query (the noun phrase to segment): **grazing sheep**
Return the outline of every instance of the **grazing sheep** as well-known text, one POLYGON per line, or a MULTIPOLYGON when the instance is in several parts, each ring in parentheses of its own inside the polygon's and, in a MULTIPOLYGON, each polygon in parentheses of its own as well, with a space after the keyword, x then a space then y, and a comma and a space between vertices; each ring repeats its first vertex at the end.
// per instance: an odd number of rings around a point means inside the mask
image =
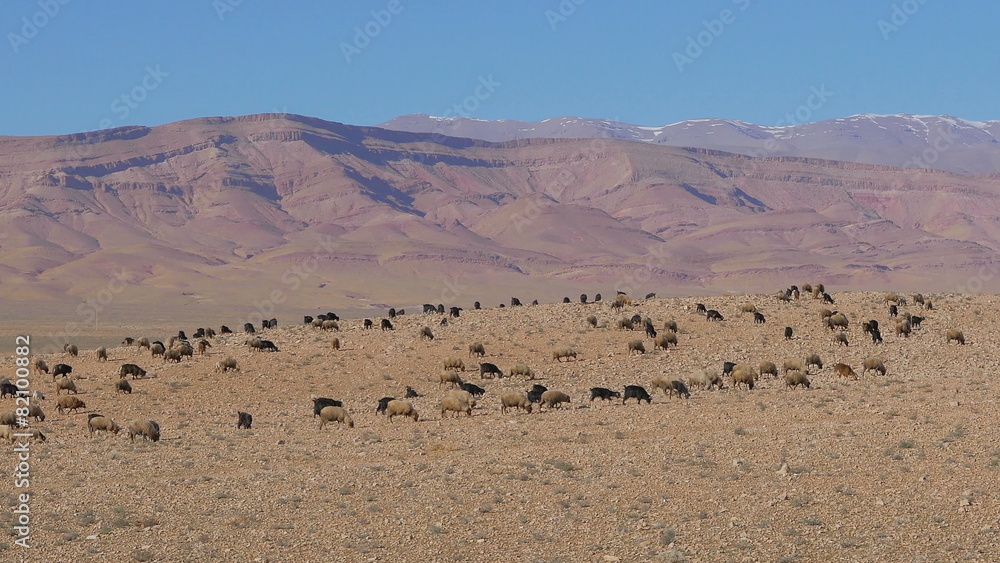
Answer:
POLYGON ((463 382, 461 378, 457 372, 451 371, 444 371, 440 375, 439 387, 446 383, 450 383, 454 387, 460 386, 463 382))
POLYGON ((759 369, 760 375, 768 374, 777 377, 778 375, 778 369, 775 363, 768 361, 764 361, 759 364, 759 369))
POLYGON ((897 322, 895 328, 896 335, 898 336, 902 335, 904 337, 908 338, 911 332, 912 328, 910 323, 908 320, 902 319, 897 322))
POLYGON ((434 335, 432 331, 429 327, 425 326, 419 330, 418 334, 419 338, 424 339, 434 340, 434 335))
POLYGON ((145 377, 148 372, 136 364, 128 363, 122 365, 119 371, 120 378, 123 379, 127 376, 131 375, 133 380, 140 377, 145 377))
POLYGON ((819 287, 814 286, 811 292, 812 298, 816 299, 820 298, 823 292, 821 288, 819 287))
POLYGON ((671 332, 676 333, 678 332, 678 326, 675 320, 669 320, 664 323, 663 329, 671 332))
POLYGON ((14 435, 14 427, 12 424, 8 424, 0 424, 0 440, 6 440, 13 445, 15 439, 14 435))
POLYGON ((321 431, 328 422, 336 422, 345 424, 350 428, 354 428, 354 423, 353 419, 347 411, 343 407, 337 406, 327 406, 322 408, 319 414, 320 420, 319 428, 321 431))
POLYGON ((850 365, 842 363, 836 363, 833 368, 836 375, 844 377, 849 379, 856 380, 858 379, 856 372, 852 369, 850 365))
POLYGON ((673 344, 676 348, 678 345, 678 339, 675 332, 668 332, 658 335, 654 340, 654 350, 659 349, 668 350, 669 344, 673 344))
POLYGON ((621 309, 627 306, 632 306, 632 301, 628 298, 626 294, 618 292, 615 299, 610 306, 614 309, 621 309))
POLYGON ((628 351, 627 353, 630 355, 634 352, 638 354, 645 354, 646 351, 642 340, 638 339, 634 339, 629 341, 627 345, 628 351))
POLYGON ((278 347, 270 340, 263 340, 257 339, 256 345, 253 349, 260 351, 276 352, 280 351, 278 347))
POLYGON ((879 358, 871 357, 863 359, 863 370, 862 375, 867 374, 868 371, 874 371, 879 372, 882 376, 886 375, 887 371, 883 361, 879 358))
POLYGON ((118 379, 115 384, 116 393, 125 393, 132 394, 132 388, 128 381, 124 379, 118 379))
POLYGON ((819 369, 823 369, 823 362, 818 354, 813 353, 808 355, 805 360, 806 367, 807 369, 803 371, 808 372, 808 368, 814 365, 819 369))
POLYGON ((0 415, 0 425, 16 426, 18 421, 18 415, 13 411, 0 415))
POLYGON ((925 305, 925 301, 923 295, 919 293, 911 295, 911 298, 914 303, 920 305, 922 309, 925 305))
POLYGON ((898 303, 900 297, 895 293, 886 293, 884 297, 884 304, 887 305, 891 302, 894 303, 898 303))
POLYGON ((706 314, 707 310, 705 305, 701 303, 696 303, 695 311, 698 313, 706 314))
POLYGON ((251 429, 253 418, 251 414, 243 411, 238 411, 237 414, 238 418, 237 429, 251 429))
POLYGON ((392 420, 394 416, 400 416, 412 418, 415 423, 419 420, 419 415, 411 403, 407 401, 397 400, 390 400, 386 406, 385 413, 390 421, 392 420))
POLYGON ((215 371, 224 373, 230 370, 239 371, 238 365, 236 360, 230 356, 225 359, 220 361, 215 364, 215 371))
POLYGON ((469 393, 473 396, 483 396, 486 390, 474 384, 468 382, 464 382, 459 385, 460 389, 469 393))
POLYGON ((658 375, 653 377, 651 381, 651 385, 654 390, 659 389, 665 394, 668 394, 673 387, 671 381, 668 376, 662 375, 658 375))
POLYGON ((835 312, 829 309, 825 308, 821 309, 820 309, 819 313, 821 320, 825 321, 827 318, 832 316, 835 312))
MULTIPOLYGON (((327 319, 323 318, 317 318, 312 321, 311 326, 315 328, 322 328, 323 321, 327 319)), ((324 315, 320 315, 319 317, 324 317, 324 315)))
POLYGON ((98 431, 106 431, 118 435, 121 429, 118 424, 111 419, 98 414, 92 414, 88 416, 87 426, 89 433, 93 436, 98 431))
POLYGON ((602 387, 593 387, 589 389, 591 394, 590 399, 591 403, 597 398, 604 400, 610 400, 613 398, 621 398, 621 393, 602 387))
POLYGON ((757 313, 758 309, 751 303, 747 303, 742 306, 740 310, 740 314, 745 313, 757 313))
POLYGON ((634 324, 631 319, 622 318, 617 321, 616 325, 619 330, 634 330, 634 324))
POLYGON ((129 347, 135 344, 135 339, 131 337, 127 337, 122 341, 121 345, 124 346, 129 347))
POLYGON ((56 382, 57 396, 59 395, 62 390, 67 390, 68 393, 76 394, 78 391, 74 381, 68 378, 61 378, 56 382))
POLYGON ((501 378, 505 376, 497 365, 490 363, 482 362, 480 365, 480 375, 481 379, 486 378, 486 375, 489 374, 491 379, 494 376, 501 378))
POLYGON ((563 403, 570 403, 571 401, 569 395, 561 391, 555 390, 546 390, 541 394, 540 401, 541 406, 547 409, 555 407, 558 408, 563 403))
POLYGON ((586 322, 589 326, 593 328, 597 328, 598 324, 598 320, 596 316, 592 314, 586 317, 586 322))
POLYGON ((724 317, 716 309, 711 309, 706 312, 706 319, 710 321, 724 321, 724 317))
POLYGON ((204 355, 208 348, 212 347, 210 342, 204 339, 198 341, 197 346, 197 350, 200 355, 204 355))
POLYGON ((206 328, 205 331, 205 337, 208 338, 213 338, 217 335, 216 334, 215 330, 211 328, 206 328))
POLYGON ((450 370, 465 371, 464 361, 459 358, 448 358, 444 360, 444 370, 450 370))
POLYGON ((95 357, 97 361, 106 361, 108 360, 106 348, 102 346, 96 349, 94 353, 95 357))
POLYGON ((36 358, 32 364, 34 369, 35 374, 43 373, 48 374, 49 372, 49 368, 47 364, 44 360, 40 358, 36 358))
POLYGON ((33 417, 36 422, 44 422, 46 417, 40 406, 37 403, 33 402, 28 406, 28 412, 26 417, 33 417))
POLYGON ((160 342, 156 342, 151 345, 150 349, 152 357, 160 356, 164 356, 166 351, 166 347, 160 342))
POLYGON ((336 321, 332 320, 326 320, 322 322, 320 328, 324 330, 330 330, 339 331, 339 325, 336 321))
POLYGON ((540 403, 542 394, 549 389, 543 385, 535 384, 527 391, 526 395, 530 403, 540 403))
POLYGON ((845 346, 849 346, 848 338, 845 332, 838 332, 835 337, 835 342, 841 345, 845 346))
POLYGON ((442 398, 440 403, 441 413, 441 417, 444 418, 447 412, 455 412, 457 417, 459 413, 464 413, 468 416, 471 416, 472 405, 461 397, 452 395, 447 395, 442 398))
POLYGON ((506 414, 509 408, 524 409, 529 415, 532 411, 532 405, 528 398, 525 394, 517 392, 508 392, 501 395, 501 413, 506 414))
POLYGON ((69 355, 73 357, 77 357, 79 353, 79 350, 77 346, 72 344, 66 343, 68 344, 64 344, 64 351, 69 355))
POLYGON ((404 398, 415 398, 423 396, 420 394, 410 386, 407 386, 405 391, 404 398))
POLYGON ((641 401, 646 400, 647 404, 651 404, 651 397, 647 391, 643 387, 636 385, 626 385, 624 389, 623 400, 624 405, 629 398, 633 398, 637 400, 637 404, 641 404, 641 401))
POLYGON ((182 358, 181 349, 170 349, 165 352, 163 356, 163 361, 165 362, 172 361, 170 362, 180 363, 182 358))
POLYGON ((784 377, 786 387, 794 389, 799 386, 803 386, 805 388, 810 388, 811 384, 807 376, 802 371, 794 370, 785 374, 784 377))
POLYGON ((389 320, 390 319, 381 319, 380 326, 381 330, 384 331, 389 331, 394 330, 394 326, 392 324, 389 320))
POLYGON ((459 389, 453 389, 447 392, 445 396, 450 396, 457 397, 469 403, 471 407, 475 407, 477 403, 472 393, 461 388, 459 389))
POLYGON ((73 396, 64 396, 57 399, 57 410, 60 414, 64 414, 67 411, 75 411, 78 409, 87 407, 85 403, 77 397, 73 396))
POLYGON ((849 321, 845 314, 839 313, 835 313, 828 318, 828 329, 833 330, 839 328, 846 330, 848 329, 849 321))
POLYGON ((151 441, 156 442, 160 440, 160 428, 158 423, 152 420, 135 420, 128 425, 127 430, 130 441, 134 442, 136 436, 140 436, 151 441))
POLYGON ((750 371, 740 369, 742 370, 735 370, 732 375, 734 388, 738 389, 742 383, 748 390, 753 390, 755 382, 754 379, 754 374, 750 371))
POLYGON ((955 329, 948 329, 946 333, 947 340, 947 344, 950 344, 953 340, 957 342, 961 345, 965 345, 966 341, 963 332, 959 330, 955 329))
POLYGON ((804 360, 800 359, 786 359, 783 363, 783 373, 786 374, 794 370, 806 372, 807 366, 804 360))
POLYGON ((534 379, 535 374, 531 368, 525 364, 518 364, 510 369, 510 376, 524 376, 528 379, 534 379))
POLYGON ((754 312, 753 314, 754 318, 754 323, 757 324, 764 324, 766 323, 766 319, 764 315, 758 312, 754 312))
POLYGON ((470 344, 468 348, 469 354, 470 357, 474 356, 479 357, 484 357, 486 354, 484 345, 480 342, 475 342, 470 344))
POLYGON ((314 418, 319 415, 324 407, 330 406, 343 407, 342 401, 324 397, 312 397, 313 404, 314 418))
POLYGON ((553 359, 556 361, 562 362, 563 358, 572 358, 577 361, 578 352, 570 348, 561 348, 553 351, 553 359))

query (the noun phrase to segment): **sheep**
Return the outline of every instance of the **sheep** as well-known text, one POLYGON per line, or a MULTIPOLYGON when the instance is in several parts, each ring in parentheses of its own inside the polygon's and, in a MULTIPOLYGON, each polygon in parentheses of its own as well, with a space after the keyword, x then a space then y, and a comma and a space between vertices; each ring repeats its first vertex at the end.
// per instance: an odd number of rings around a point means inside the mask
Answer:
POLYGON ((833 366, 835 374, 852 380, 857 380, 858 378, 856 372, 852 369, 850 365, 842 363, 838 363, 833 366))
POLYGON ((383 318, 380 322, 380 327, 382 331, 390 331, 394 330, 394 326, 389 319, 383 318))
POLYGON ((612 302, 611 307, 614 309, 621 309, 627 306, 631 306, 632 302, 630 298, 628 298, 626 294, 622 293, 618 293, 614 301, 612 302))
POLYGON ((354 427, 354 420, 345 408, 338 406, 324 406, 319 414, 320 421, 319 425, 319 429, 322 430, 328 422, 336 422, 345 424, 350 428, 354 427))
POLYGON ((339 325, 336 321, 330 320, 326 320, 321 322, 320 328, 323 330, 330 330, 339 331, 339 325))
POLYGON ((35 418, 35 422, 44 422, 46 417, 40 406, 36 402, 31 402, 28 407, 28 414, 25 416, 35 418))
POLYGON ((79 350, 77 346, 72 344, 66 343, 68 344, 64 344, 64 350, 68 355, 73 357, 77 357, 79 353, 79 350))
POLYGON ((57 401, 57 410, 60 414, 64 414, 67 411, 75 411, 81 408, 85 408, 86 404, 76 396, 62 396, 57 401))
POLYGON ((236 359, 228 357, 220 361, 215 364, 215 371, 224 373, 230 370, 239 371, 238 365, 236 359))
POLYGON ((791 340, 793 336, 793 328, 789 326, 786 326, 784 330, 784 338, 787 340, 791 340))
POLYGON ((324 315, 320 315, 321 318, 317 318, 312 321, 311 326, 314 328, 322 328, 323 321, 327 319, 321 317, 325 317, 324 315))
POLYGON ((136 342, 137 350, 143 348, 150 349, 151 346, 150 341, 147 337, 140 337, 136 342))
POLYGON ((249 344, 252 350, 261 351, 276 352, 280 351, 278 347, 270 340, 264 340, 257 338, 250 340, 249 344))
POLYGON ((784 378, 786 387, 793 389, 801 385, 805 388, 810 388, 811 384, 807 376, 802 371, 794 370, 785 374, 784 378))
POLYGON ((589 389, 591 394, 590 399, 591 403, 597 398, 604 400, 610 400, 613 398, 621 398, 621 393, 602 387, 593 387, 589 389))
POLYGON ((13 444, 15 440, 14 433, 14 429, 13 425, 7 424, 0 424, 0 440, 6 440, 10 443, 13 444))
POLYGON ((706 314, 707 310, 705 305, 701 303, 696 303, 696 305, 695 309, 696 313, 706 314))
POLYGON ((319 415, 323 408, 330 406, 342 407, 343 405, 342 401, 324 397, 312 397, 313 405, 314 418, 319 415))
POLYGON ((786 374, 790 372, 796 370, 806 372, 807 366, 804 360, 800 359, 786 359, 783 363, 783 373, 786 374))
POLYGON ((819 369, 823 369, 823 362, 818 354, 813 353, 808 355, 805 360, 806 368, 806 373, 808 373, 808 367, 815 365, 819 369))
POLYGON ((459 385, 460 389, 469 393, 473 396, 482 396, 486 390, 474 384, 468 382, 464 382, 459 385))
POLYGON ((518 364, 511 368, 509 372, 510 376, 524 376, 528 379, 534 379, 535 374, 531 368, 525 364, 518 364))
POLYGON ((646 400, 647 404, 651 404, 651 397, 647 391, 643 387, 636 385, 626 385, 624 389, 623 400, 624 405, 629 398, 633 398, 637 400, 637 404, 641 404, 641 401, 646 400))
POLYGON ((904 319, 897 321, 895 328, 896 336, 902 335, 903 337, 908 338, 911 332, 912 328, 910 322, 904 319))
POLYGON ((49 374, 49 368, 47 364, 44 360, 40 358, 36 358, 33 363, 33 368, 36 376, 41 373, 49 374))
POLYGON ((145 377, 147 374, 146 370, 135 364, 129 363, 122 365, 119 371, 120 378, 123 379, 127 376, 131 375, 133 380, 140 377, 145 377))
POLYGON ((18 422, 18 418, 17 414, 13 411, 0 415, 0 425, 16 426, 18 422))
POLYGON ((645 354, 646 351, 642 340, 638 339, 633 339, 628 342, 627 346, 628 350, 628 354, 631 355, 634 351, 638 354, 645 354))
POLYGON ((586 317, 586 322, 589 326, 593 328, 597 328, 598 324, 598 320, 596 316, 592 314, 586 317))
POLYGON ((764 324, 766 323, 766 319, 764 315, 758 312, 754 312, 753 315, 755 324, 764 324))
POLYGON ((863 375, 870 371, 875 371, 884 376, 887 371, 883 361, 879 358, 871 357, 863 359, 863 375))
POLYGON ((215 330, 211 328, 206 328, 205 331, 205 337, 208 338, 213 338, 217 335, 216 334, 215 330))
POLYGON ((480 375, 481 379, 485 379, 488 373, 491 379, 495 375, 500 378, 504 378, 504 375, 500 368, 494 364, 490 363, 482 362, 480 365, 480 375))
POLYGON ((847 330, 849 325, 849 321, 845 314, 839 313, 835 313, 829 317, 827 321, 827 325, 830 330, 834 330, 837 328, 847 330))
POLYGON ((423 396, 420 394, 410 386, 407 386, 405 391, 404 398, 415 398, 423 396))
POLYGON ((132 388, 128 381, 124 379, 118 379, 115 384, 116 393, 125 393, 132 394, 132 388))
POLYGON ((131 337, 127 337, 122 341, 121 346, 124 346, 129 347, 135 344, 135 339, 131 337))
POLYGON ((433 341, 434 339, 434 335, 432 331, 429 327, 425 326, 419 330, 418 334, 419 338, 423 339, 427 339, 433 341))
POLYGON ((553 351, 553 358, 555 361, 562 362, 563 358, 567 358, 567 362, 570 357, 577 361, 578 352, 570 348, 561 348, 553 351))
POLYGON ((134 442, 136 436, 140 436, 151 441, 156 442, 160 440, 160 428, 158 423, 152 420, 134 420, 127 426, 127 431, 130 441, 134 442))
POLYGON ((732 375, 735 380, 737 372, 742 372, 749 375, 755 381, 759 379, 759 375, 753 366, 746 363, 739 363, 733 370, 732 375))
POLYGON ((473 356, 483 358, 486 354, 484 345, 480 342, 475 342, 470 344, 468 348, 470 358, 473 356))
POLYGON ((451 371, 445 371, 440 374, 439 388, 442 384, 449 383, 454 387, 460 386, 463 381, 457 372, 451 371))
POLYGON ((67 390, 68 393, 76 394, 78 391, 74 381, 68 378, 61 378, 56 383, 57 395, 59 395, 62 390, 67 390))
POLYGON ((622 318, 617 321, 616 325, 619 330, 634 330, 634 324, 630 319, 622 318))
POLYGON ((455 412, 457 417, 459 413, 465 413, 469 416, 471 416, 472 405, 459 396, 447 395, 442 398, 440 403, 441 413, 441 417, 444 418, 447 412, 455 412))
POLYGON ((166 362, 171 361, 176 363, 180 363, 182 358, 181 350, 174 348, 166 351, 163 356, 163 361, 166 362))
POLYGON ((460 389, 453 389, 447 392, 445 396, 450 396, 457 397, 469 403, 471 407, 475 407, 477 403, 472 393, 464 389, 458 388, 460 389))
POLYGON ((895 293, 886 293, 884 296, 884 304, 887 305, 891 302, 894 303, 898 303, 900 297, 895 293))
POLYGON ((963 332, 959 330, 955 329, 948 329, 946 333, 947 340, 947 344, 950 344, 953 340, 961 345, 965 345, 965 338, 963 332))
POLYGON ((541 395, 540 400, 541 406, 547 409, 555 407, 558 408, 563 403, 570 403, 571 401, 569 395, 561 391, 555 390, 546 390, 541 395))
POLYGON ((840 332, 835 335, 835 339, 834 339, 837 344, 845 346, 849 346, 847 335, 843 332, 840 332))
POLYGON ((664 323, 663 329, 671 332, 676 333, 678 332, 678 326, 675 320, 669 320, 664 323))
POLYGON ((391 422, 394 416, 400 416, 412 418, 415 423, 419 420, 419 415, 411 403, 407 401, 397 400, 393 400, 388 402, 385 412, 391 422))
POLYGON ((724 321, 724 317, 716 309, 711 309, 706 312, 706 319, 710 321, 724 321))
POLYGON ((823 292, 823 291, 822 287, 814 286, 811 292, 812 298, 816 299, 820 298, 823 292))
POLYGON ((761 375, 768 374, 777 377, 778 375, 778 369, 775 363, 768 361, 764 361, 759 364, 758 368, 761 375))
POLYGON ((118 424, 111 419, 95 413, 88 416, 87 425, 89 433, 92 437, 97 431, 103 431, 110 432, 117 435, 121 430, 118 424))
POLYGON ((448 358, 444 360, 444 370, 451 370, 464 371, 465 369, 464 362, 459 358, 448 358))
POLYGON ((678 345, 678 339, 675 332, 668 332, 658 335, 654 340, 654 350, 659 349, 668 350, 670 344, 673 344, 676 348, 678 345))
POLYGON ((166 349, 162 343, 156 342, 151 345, 150 350, 152 357, 160 356, 164 356, 166 349))
POLYGON ((208 348, 212 347, 210 342, 204 339, 200 339, 196 345, 199 355, 204 355, 208 348))
POLYGON ((933 310, 933 304, 931 300, 929 299, 928 298, 924 304, 924 308, 927 310, 933 310))
MULTIPOLYGON (((651 384, 653 389, 660 389, 663 393, 668 395, 672 394, 674 387, 673 382, 666 375, 657 375, 652 379, 651 384)), ((684 390, 688 389, 685 385, 684 390)), ((684 383, 678 382, 682 385, 684 383)))
POLYGON ((923 295, 919 293, 911 295, 911 298, 914 303, 920 305, 922 309, 923 308, 925 307, 925 301, 923 295))
POLYGON ((238 420, 237 425, 237 429, 251 429, 253 420, 252 414, 241 411, 237 411, 238 420))
POLYGON ((740 310, 740 314, 745 313, 757 313, 758 309, 751 303, 747 303, 742 306, 740 310))
POLYGON ((107 355, 107 351, 105 347, 101 346, 95 350, 94 354, 97 361, 107 361, 108 359, 107 355))
POLYGON ((752 372, 742 369, 733 372, 733 386, 738 390, 741 384, 745 386, 748 390, 752 390, 754 387, 754 376, 752 372))
POLYGON ((532 406, 528 398, 525 394, 517 392, 508 392, 501 395, 501 413, 506 415, 508 408, 524 409, 529 415, 532 411, 532 406))

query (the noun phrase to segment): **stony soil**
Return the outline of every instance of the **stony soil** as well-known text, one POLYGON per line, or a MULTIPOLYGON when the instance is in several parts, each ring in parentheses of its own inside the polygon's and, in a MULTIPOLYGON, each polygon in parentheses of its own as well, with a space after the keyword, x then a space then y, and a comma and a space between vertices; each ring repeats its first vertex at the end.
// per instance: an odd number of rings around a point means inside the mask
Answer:
MULTIPOLYGON (((653 342, 641 333, 585 326, 589 312, 609 326, 622 316, 604 304, 563 304, 464 312, 461 318, 439 327, 440 315, 409 315, 396 319, 396 331, 362 330, 360 319, 342 321, 339 335, 301 326, 279 316, 282 326, 265 332, 282 351, 250 354, 241 334, 215 340, 208 356, 170 365, 116 344, 126 335, 166 339, 170 333, 145 334, 131 329, 107 338, 111 361, 99 364, 88 351, 76 359, 54 354, 47 361, 71 363, 87 408, 78 414, 57 414, 52 377, 34 376, 32 388, 44 391, 45 422, 34 423, 49 439, 31 447, 32 547, 27 551, 4 540, 0 558, 13 561, 684 561, 991 561, 1000 555, 1000 434, 995 428, 998 410, 996 296, 937 295, 922 327, 907 339, 895 336, 879 293, 835 294, 837 308, 851 318, 850 347, 838 346, 819 320, 820 301, 781 304, 767 296, 698 298, 727 317, 715 324, 694 313, 694 299, 642 300, 623 312, 680 323, 679 348, 628 356, 626 342, 642 336, 648 351, 653 342), (812 389, 786 390, 781 380, 764 376, 753 390, 694 391, 690 400, 670 399, 657 391, 651 404, 588 401, 590 386, 649 385, 658 373, 685 378, 692 369, 709 366, 721 372, 723 361, 776 361, 818 352, 826 364, 811 374, 812 389), (500 415, 498 395, 504 390, 530 387, 523 377, 481 381, 466 346, 477 339, 504 373, 521 361, 535 368, 538 382, 571 395, 567 409, 500 415), (437 403, 445 391, 437 382, 444 357, 464 359, 464 377, 488 389, 471 417, 442 418, 437 403), (125 434, 88 436, 85 419, 97 411, 125 425, 136 417, 157 420, 164 431, 161 442, 130 442, 125 434), (408 384, 426 395, 413 400, 422 420, 387 420, 373 411, 378 397, 401 394, 408 384), (341 398, 354 416, 355 428, 333 425, 319 431, 309 396, 341 398), (834 376, 832 364, 846 361, 860 374, 863 357, 884 357, 889 374, 850 381, 834 376), (134 394, 115 396, 116 369, 124 362, 139 363, 155 376, 133 382, 134 394), (859 329, 862 319, 880 320, 886 344, 874 346, 859 329), (744 302, 754 302, 769 319, 763 326, 736 312, 744 302), (550 352, 566 345, 583 352, 577 362, 555 363, 550 352), (212 365, 229 354, 239 361, 240 373, 214 374, 212 365), (236 410, 254 414, 253 430, 236 430, 236 410), (945 344, 947 328, 963 329, 968 345, 945 344), (426 324, 436 332, 434 341, 419 340, 417 330, 426 324), (334 335, 344 343, 339 353, 328 346, 334 335), (792 341, 781 336, 786 325, 796 330, 792 341)), ((9 469, 0 486, 12 505, 15 491, 9 469)), ((13 357, 2 361, 4 374, 14 374, 13 357)), ((178 321, 175 330, 197 328, 178 321)), ((9 511, 2 528, 13 527, 9 511)))

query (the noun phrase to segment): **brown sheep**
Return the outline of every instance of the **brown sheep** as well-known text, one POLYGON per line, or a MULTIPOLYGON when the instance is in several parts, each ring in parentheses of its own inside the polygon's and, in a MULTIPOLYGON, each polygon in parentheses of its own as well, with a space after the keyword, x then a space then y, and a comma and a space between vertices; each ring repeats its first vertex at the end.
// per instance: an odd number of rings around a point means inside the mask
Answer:
POLYGON ((103 431, 110 432, 116 435, 120 433, 120 427, 112 419, 98 415, 92 415, 88 418, 87 425, 90 434, 93 435, 98 431, 103 431))
POLYGON ((434 340, 434 335, 432 331, 429 327, 425 326, 419 330, 418 335, 420 339, 434 340))
POLYGON ((67 377, 63 377, 56 381, 57 396, 60 394, 62 390, 67 390, 68 393, 71 393, 75 394, 79 392, 75 384, 75 382, 67 377))
POLYGON ((508 392, 501 395, 501 413, 506 414, 508 409, 511 408, 524 409, 529 415, 532 411, 532 406, 527 397, 524 393, 514 392, 508 392))
POLYGON ((785 374, 784 377, 786 387, 793 389, 801 385, 806 388, 810 388, 811 384, 807 376, 802 371, 794 370, 785 374))
POLYGON ((843 331, 836 334, 834 341, 838 344, 845 346, 849 346, 847 335, 843 331))
POLYGON ((156 442, 160 440, 160 428, 157 422, 150 420, 134 420, 127 426, 127 431, 130 441, 134 442, 136 436, 140 436, 151 441, 156 442))
POLYGON ((669 394, 673 388, 671 379, 665 375, 658 375, 654 376, 651 382, 651 386, 654 391, 658 389, 662 390, 664 394, 669 394))
POLYGON ((115 384, 116 394, 120 393, 124 394, 125 393, 132 394, 132 388, 128 381, 124 379, 119 379, 115 384))
POLYGON ((634 351, 638 354, 645 354, 646 351, 642 340, 638 339, 633 339, 628 342, 627 346, 628 350, 628 354, 631 355, 634 351))
POLYGON ((825 321, 828 317, 830 317, 835 313, 829 309, 825 308, 822 309, 820 309, 819 313, 821 320, 825 321))
POLYGON ((35 371, 35 376, 43 372, 48 375, 49 371, 49 368, 46 362, 40 358, 36 358, 33 363, 33 367, 35 371))
POLYGON ((734 369, 732 375, 734 388, 738 389, 741 384, 745 386, 748 390, 752 390, 755 384, 754 380, 755 380, 753 372, 745 369, 734 369))
POLYGON ((323 429, 326 423, 335 421, 339 423, 344 423, 350 428, 354 428, 354 423, 353 419, 350 415, 344 408, 335 406, 326 406, 321 410, 319 415, 320 419, 319 429, 323 429))
POLYGON ((676 348, 678 345, 677 333, 669 331, 658 335, 654 339, 654 349, 659 349, 668 350, 669 344, 673 344, 676 348))
POLYGON ((64 351, 69 355, 73 357, 77 357, 79 353, 79 350, 77 346, 72 344, 66 343, 68 344, 64 344, 64 351))
POLYGON ((200 339, 197 344, 197 350, 200 355, 204 355, 208 348, 212 347, 210 343, 204 339, 200 339))
POLYGON ((724 387, 722 379, 718 374, 704 369, 692 371, 688 378, 688 383, 689 387, 700 387, 704 389, 709 390, 714 387, 720 389, 724 387))
POLYGON ((137 350, 143 348, 150 349, 151 345, 149 339, 145 337, 140 337, 136 342, 137 350))
POLYGON ((833 366, 835 374, 849 379, 856 380, 858 379, 856 372, 847 364, 842 363, 838 363, 833 366))
POLYGON ((911 323, 907 320, 904 319, 897 321, 895 328, 896 333, 897 337, 901 335, 908 338, 912 330, 911 323))
POLYGON ((596 316, 591 314, 586 317, 586 322, 589 326, 593 328, 597 328, 598 324, 598 320, 596 316))
POLYGON ((530 367, 525 364, 518 364, 510 369, 510 376, 521 375, 525 376, 528 379, 534 379, 535 375, 533 371, 530 367))
POLYGON ((484 357, 486 354, 484 345, 480 342, 475 342, 470 344, 468 348, 469 352, 469 356, 484 357))
POLYGON ((953 340, 957 342, 961 345, 965 345, 966 341, 963 332, 959 330, 955 329, 950 329, 946 331, 947 343, 950 344, 953 340))
POLYGON ((813 353, 808 355, 805 360, 805 362, 807 369, 805 372, 808 373, 808 368, 814 365, 819 369, 823 369, 823 362, 818 354, 813 353))
POLYGON ((443 384, 450 383, 454 387, 460 386, 463 382, 461 378, 457 372, 451 371, 445 371, 440 374, 439 388, 443 384))
POLYGON ((891 302, 898 304, 899 300, 899 296, 895 293, 886 293, 884 296, 884 304, 887 305, 891 302))
POLYGON ((332 330, 339 331, 339 325, 335 320, 327 320, 321 321, 320 328, 324 330, 332 330))
POLYGON ((839 313, 835 313, 828 318, 827 325, 830 330, 835 330, 836 328, 840 328, 847 331, 849 325, 849 321, 845 314, 839 313))
POLYGON ((419 415, 410 402, 399 400, 390 400, 387 405, 385 413, 391 421, 394 416, 400 416, 412 418, 415 423, 419 420, 419 415))
POLYGON ((459 396, 448 395, 443 397, 440 404, 441 410, 441 417, 444 418, 447 412, 455 412, 457 417, 459 413, 465 413, 469 416, 471 416, 472 405, 459 396))
POLYGON ((796 370, 805 372, 807 368, 805 361, 801 359, 786 359, 783 364, 783 373, 786 374, 790 372, 796 370))
POLYGON ((925 300, 923 295, 919 293, 912 295, 912 300, 915 304, 919 304, 923 309, 925 306, 925 300))
POLYGON ((547 409, 549 408, 558 407, 563 403, 567 403, 571 402, 570 398, 566 393, 555 390, 546 390, 541 397, 541 406, 547 409))
POLYGON ((163 361, 165 362, 172 361, 170 362, 180 363, 182 359, 182 352, 179 348, 174 348, 166 351, 163 355, 163 361))
POLYGON ((64 414, 67 411, 75 411, 81 408, 85 408, 86 404, 81 400, 74 396, 62 396, 57 401, 57 410, 60 414, 64 414))
POLYGON ((759 363, 759 369, 760 375, 768 374, 777 377, 778 375, 778 369, 775 363, 767 361, 759 363))
POLYGON ((336 351, 340 351, 341 345, 340 339, 336 337, 332 339, 331 344, 332 349, 336 351))
POLYGON ((107 350, 103 346, 96 349, 94 353, 97 361, 108 361, 107 350))
POLYGON ((152 357, 161 356, 165 355, 166 349, 163 344, 157 342, 150 346, 151 355, 152 357))
POLYGON ((808 283, 805 283, 801 285, 801 291, 804 293, 811 293, 813 288, 812 289, 812 285, 808 283))
POLYGON ((815 299, 819 299, 821 296, 823 292, 818 286, 814 286, 811 292, 812 297, 815 299))
POLYGON ((239 371, 237 362, 233 357, 228 357, 223 360, 216 363, 215 367, 215 371, 224 373, 230 370, 239 371))
POLYGON ((464 362, 459 358, 449 358, 444 360, 444 370, 451 370, 464 371, 465 369, 464 362))
POLYGON ((869 357, 863 360, 863 370, 862 374, 865 374, 869 371, 876 371, 885 376, 887 371, 885 366, 883 360, 873 357, 869 357))
POLYGON ((554 351, 553 354, 553 360, 561 362, 563 358, 567 358, 567 362, 570 357, 576 360, 579 353, 570 348, 562 348, 554 351))
POLYGON ((622 318, 617 321, 616 325, 619 330, 634 330, 634 324, 631 319, 626 318, 622 318))
POLYGON ((740 314, 745 313, 754 313, 758 312, 758 310, 754 305, 750 303, 746 303, 741 307, 740 314))

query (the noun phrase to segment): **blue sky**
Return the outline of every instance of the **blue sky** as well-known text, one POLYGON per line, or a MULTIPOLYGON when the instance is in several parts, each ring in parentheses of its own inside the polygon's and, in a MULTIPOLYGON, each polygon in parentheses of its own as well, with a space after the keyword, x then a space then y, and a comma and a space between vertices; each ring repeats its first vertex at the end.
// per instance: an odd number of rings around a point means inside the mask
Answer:
POLYGON ((536 120, 567 115, 612 119, 643 125, 661 125, 692 118, 721 117, 772 125, 791 112, 810 122, 860 113, 948 114, 975 120, 999 119, 1000 2, 925 0, 764 1, 758 0, 646 1, 574 0, 438 2, 404 0, 267 2, 262 0, 181 0, 170 2, 51 0, 4 0, 0 5, 0 74, 5 84, 0 99, 0 134, 25 135, 66 133, 135 124, 155 125, 195 117, 285 111, 353 124, 372 125, 406 113, 466 114, 474 118, 536 120), (829 93, 822 102, 809 96, 818 89, 829 93))

